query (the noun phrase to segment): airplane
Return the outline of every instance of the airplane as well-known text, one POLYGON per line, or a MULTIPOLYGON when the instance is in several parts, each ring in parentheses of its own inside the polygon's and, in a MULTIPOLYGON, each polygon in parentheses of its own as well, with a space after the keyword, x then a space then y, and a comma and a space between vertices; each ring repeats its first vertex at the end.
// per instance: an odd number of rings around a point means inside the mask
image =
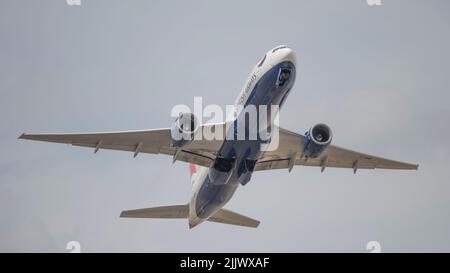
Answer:
MULTIPOLYGON (((333 136, 330 127, 322 123, 314 125, 303 135, 282 128, 274 123, 278 108, 265 122, 258 120, 256 125, 270 129, 276 128, 278 133, 265 140, 259 137, 255 139, 227 137, 236 135, 236 128, 245 117, 246 111, 236 111, 222 123, 196 125, 196 117, 190 113, 180 113, 170 128, 132 131, 72 134, 22 134, 19 139, 53 142, 93 148, 95 154, 101 149, 118 150, 132 152, 135 158, 139 153, 162 154, 173 156, 173 162, 179 161, 189 162, 192 186, 191 198, 187 204, 121 211, 120 217, 131 218, 147 218, 188 219, 188 225, 190 229, 205 221, 255 228, 261 223, 257 220, 223 208, 231 198, 240 185, 246 185, 254 172, 267 170, 286 169, 290 172, 295 165, 312 166, 320 167, 322 173, 327 167, 346 168, 352 169, 354 174, 359 169, 394 169, 417 170, 419 165, 396 161, 357 152, 330 144, 333 136), (195 138, 199 133, 216 131, 226 137, 215 139, 195 138), (277 137, 277 148, 264 150, 262 145, 272 142, 277 137)), ((252 105, 256 106, 267 105, 281 107, 292 88, 296 79, 297 60, 294 51, 288 46, 282 45, 269 50, 256 64, 235 102, 236 109, 252 105)), ((244 128, 255 127, 255 124, 245 124, 244 128)))

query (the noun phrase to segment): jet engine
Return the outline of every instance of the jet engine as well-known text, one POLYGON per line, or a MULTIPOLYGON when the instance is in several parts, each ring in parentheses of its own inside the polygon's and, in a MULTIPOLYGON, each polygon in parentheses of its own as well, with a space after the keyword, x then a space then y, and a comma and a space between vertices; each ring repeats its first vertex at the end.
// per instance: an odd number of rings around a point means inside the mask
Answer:
POLYGON ((190 113, 181 113, 178 118, 177 117, 171 127, 170 134, 171 132, 171 145, 174 147, 180 148, 190 143, 194 139, 194 135, 199 125, 197 120, 194 114, 190 113))
POLYGON ((323 124, 315 124, 305 135, 304 152, 302 153, 306 156, 312 158, 316 158, 322 154, 330 144, 332 140, 332 131, 327 125, 323 124))

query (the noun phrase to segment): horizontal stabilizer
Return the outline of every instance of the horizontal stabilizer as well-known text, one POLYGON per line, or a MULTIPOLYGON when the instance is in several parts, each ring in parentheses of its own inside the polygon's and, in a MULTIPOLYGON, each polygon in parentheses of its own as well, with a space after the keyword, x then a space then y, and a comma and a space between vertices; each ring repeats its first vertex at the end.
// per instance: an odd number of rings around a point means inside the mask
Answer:
POLYGON ((257 228, 260 223, 259 221, 245 216, 225 209, 221 209, 212 216, 207 219, 208 221, 226 224, 241 226, 248 227, 257 228))
MULTIPOLYGON (((139 209, 122 211, 119 217, 126 218, 153 218, 176 219, 184 219, 189 217, 189 205, 187 204, 185 205, 181 205, 167 206, 148 208, 139 209)), ((225 209, 221 209, 212 216, 207 219, 207 221, 233 225, 239 226, 256 228, 260 222, 256 220, 234 212, 225 209)))
POLYGON ((187 218, 189 209, 188 205, 175 205, 173 206, 168 206, 148 208, 131 210, 123 211, 120 215, 120 217, 131 218, 173 218, 171 219, 187 218))

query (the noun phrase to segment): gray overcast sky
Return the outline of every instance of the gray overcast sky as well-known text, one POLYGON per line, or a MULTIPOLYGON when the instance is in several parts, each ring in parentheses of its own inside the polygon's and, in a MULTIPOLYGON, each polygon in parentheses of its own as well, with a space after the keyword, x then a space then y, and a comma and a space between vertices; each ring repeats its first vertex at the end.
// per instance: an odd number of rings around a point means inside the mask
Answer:
POLYGON ((383 0, 381 6, 368 6, 365 0, 327 1, 143 1, 81 0, 81 7, 68 6, 65 0, 25 1, 1 0, 0 5, 0 193, 0 251, 49 251, 64 252, 68 241, 79 240, 83 251, 147 251, 151 252, 196 251, 269 251, 282 252, 299 251, 366 252, 367 241, 379 240, 383 251, 450 251, 450 146, 447 141, 450 130, 450 52, 450 2, 446 0, 383 0), (185 203, 191 195, 187 164, 181 162, 171 165, 171 157, 141 154, 134 160, 132 154, 103 150, 94 155, 92 150, 64 145, 16 140, 22 132, 71 132, 127 130, 166 127, 171 125, 170 109, 176 104, 184 103, 193 106, 193 96, 202 96, 205 104, 232 104, 252 67, 265 51, 279 44, 288 44, 297 52, 299 67, 296 84, 281 112, 281 124, 288 129, 302 133, 316 122, 326 122, 334 131, 334 144, 377 155, 420 164, 420 171, 360 171, 354 176, 351 170, 327 169, 322 175, 317 168, 296 167, 290 174, 285 170, 256 173, 248 185, 239 189, 226 207, 262 221, 258 230, 208 223, 189 231, 185 220, 151 220, 119 219, 119 212, 125 209, 185 203))

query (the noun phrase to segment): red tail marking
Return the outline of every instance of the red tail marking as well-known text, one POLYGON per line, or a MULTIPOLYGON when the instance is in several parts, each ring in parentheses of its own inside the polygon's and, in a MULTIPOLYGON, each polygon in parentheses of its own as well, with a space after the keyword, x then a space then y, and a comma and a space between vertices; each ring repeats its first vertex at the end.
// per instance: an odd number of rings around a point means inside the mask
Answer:
POLYGON ((189 166, 190 176, 191 176, 195 173, 197 172, 197 165, 190 163, 189 166))

